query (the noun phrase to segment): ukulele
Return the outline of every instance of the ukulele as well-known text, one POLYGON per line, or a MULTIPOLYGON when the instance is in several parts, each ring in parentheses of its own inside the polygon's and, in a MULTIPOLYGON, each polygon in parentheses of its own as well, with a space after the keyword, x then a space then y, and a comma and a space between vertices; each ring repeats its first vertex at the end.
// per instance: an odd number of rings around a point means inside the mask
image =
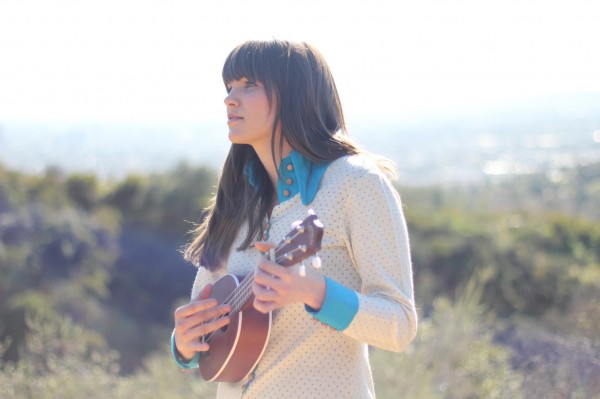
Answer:
MULTIPOLYGON (((207 381, 232 382, 240 382, 251 373, 264 353, 270 333, 272 318, 272 312, 265 314, 258 311, 253 307, 254 296, 252 292, 253 273, 240 280, 237 276, 229 274, 217 280, 213 285, 211 297, 217 299, 219 304, 229 304, 232 309, 229 314, 230 320, 229 324, 200 338, 201 342, 210 343, 209 350, 200 354, 199 367, 202 378, 207 381)), ((320 250, 323 233, 323 225, 314 213, 309 210, 309 216, 301 222, 295 222, 292 229, 270 254, 270 259, 282 266, 288 267, 303 261, 320 250)), ((320 258, 313 259, 313 267, 320 267, 320 258)), ((300 274, 304 274, 304 264, 301 265, 300 274)))

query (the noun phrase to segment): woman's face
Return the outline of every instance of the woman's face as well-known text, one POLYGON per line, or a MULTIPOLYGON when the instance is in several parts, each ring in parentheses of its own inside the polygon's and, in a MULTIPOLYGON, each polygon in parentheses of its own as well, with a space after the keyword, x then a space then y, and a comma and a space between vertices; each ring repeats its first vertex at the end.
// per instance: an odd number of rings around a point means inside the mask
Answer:
POLYGON ((228 94, 224 101, 227 108, 229 132, 229 140, 235 144, 247 144, 252 145, 258 153, 259 147, 270 149, 271 138, 275 116, 275 112, 276 106, 270 107, 266 91, 262 83, 257 81, 252 81, 243 77, 242 79, 229 82, 227 85, 228 94))

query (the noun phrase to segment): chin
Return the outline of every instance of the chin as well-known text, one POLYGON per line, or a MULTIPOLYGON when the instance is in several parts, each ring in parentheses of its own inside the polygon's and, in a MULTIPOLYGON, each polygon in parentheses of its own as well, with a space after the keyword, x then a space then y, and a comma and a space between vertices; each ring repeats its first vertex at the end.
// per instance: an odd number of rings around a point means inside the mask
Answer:
POLYGON ((241 144, 250 145, 254 147, 258 145, 259 146, 266 145, 270 146, 271 134, 269 131, 258 132, 250 131, 249 133, 247 129, 242 130, 230 129, 228 136, 229 141, 233 144, 241 144))
POLYGON ((229 135, 228 136, 229 141, 233 144, 248 144, 241 136, 241 135, 230 131, 229 135))

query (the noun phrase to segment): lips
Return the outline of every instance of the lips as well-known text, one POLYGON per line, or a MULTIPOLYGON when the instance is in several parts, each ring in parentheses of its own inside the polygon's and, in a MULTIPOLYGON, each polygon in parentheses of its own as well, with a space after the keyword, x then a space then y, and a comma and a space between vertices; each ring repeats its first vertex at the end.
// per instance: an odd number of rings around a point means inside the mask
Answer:
POLYGON ((240 116, 235 114, 228 114, 228 124, 229 122, 233 122, 244 119, 240 116))

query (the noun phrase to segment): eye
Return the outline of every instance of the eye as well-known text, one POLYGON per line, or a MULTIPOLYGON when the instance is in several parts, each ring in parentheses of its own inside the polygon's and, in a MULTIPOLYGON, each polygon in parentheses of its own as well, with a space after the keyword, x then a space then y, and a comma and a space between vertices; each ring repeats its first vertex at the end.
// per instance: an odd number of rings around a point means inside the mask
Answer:
POLYGON ((256 85, 256 83, 254 81, 248 80, 246 82, 246 88, 255 87, 256 85))

